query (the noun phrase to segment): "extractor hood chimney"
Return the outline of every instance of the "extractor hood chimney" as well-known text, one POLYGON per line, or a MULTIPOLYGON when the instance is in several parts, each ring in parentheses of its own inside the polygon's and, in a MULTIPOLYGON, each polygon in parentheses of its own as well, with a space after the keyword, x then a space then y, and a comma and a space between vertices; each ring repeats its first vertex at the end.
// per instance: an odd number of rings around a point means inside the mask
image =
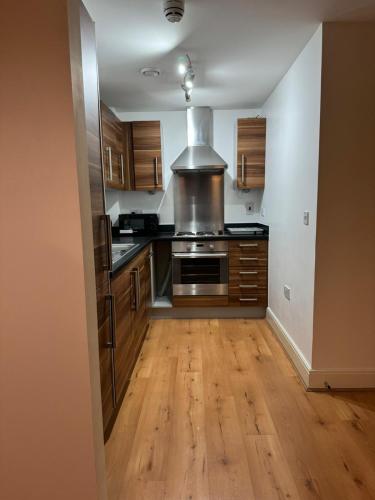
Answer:
POLYGON ((212 110, 208 107, 192 107, 187 109, 187 124, 188 146, 181 154, 172 165, 171 169, 175 172, 195 173, 200 172, 216 172, 223 171, 227 166, 226 162, 216 153, 212 147, 213 137, 213 121, 212 110))

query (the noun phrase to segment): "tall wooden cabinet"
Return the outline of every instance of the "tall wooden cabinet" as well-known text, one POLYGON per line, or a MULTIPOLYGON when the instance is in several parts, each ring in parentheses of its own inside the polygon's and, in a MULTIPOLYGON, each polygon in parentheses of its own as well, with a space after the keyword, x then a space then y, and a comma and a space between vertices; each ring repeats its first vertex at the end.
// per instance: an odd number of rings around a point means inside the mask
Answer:
POLYGON ((237 185, 238 189, 262 188, 265 184, 265 163, 266 141, 266 118, 248 118, 246 119, 239 119, 237 123, 237 185))
POLYGON ((162 190, 163 186, 162 175, 161 137, 160 121, 140 121, 138 122, 132 122, 133 153, 134 163, 134 178, 135 190, 148 190, 146 191, 162 190))
POLYGON ((81 65, 83 104, 85 116, 87 148, 90 186, 96 284, 98 329, 102 406, 104 429, 108 428, 113 413, 114 403, 114 390, 113 386, 114 368, 112 353, 113 336, 112 307, 109 272, 111 267, 111 231, 109 216, 106 216, 101 155, 101 146, 99 98, 96 53, 95 30, 94 25, 85 8, 81 4, 80 33, 80 54, 77 53, 77 64, 81 65))

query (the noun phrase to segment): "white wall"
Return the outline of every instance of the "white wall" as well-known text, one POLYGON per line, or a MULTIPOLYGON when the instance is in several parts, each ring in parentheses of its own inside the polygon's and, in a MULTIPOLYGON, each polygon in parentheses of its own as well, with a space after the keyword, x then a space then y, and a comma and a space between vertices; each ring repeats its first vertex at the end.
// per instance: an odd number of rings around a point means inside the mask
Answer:
POLYGON ((269 258, 269 307, 291 338, 307 362, 311 367, 312 349, 314 286, 316 223, 319 143, 321 75, 322 31, 320 27, 270 96, 263 108, 263 113, 267 118, 266 177, 266 186, 263 199, 265 215, 264 221, 270 225, 269 258), (283 284, 291 286, 291 298, 289 302, 283 295, 283 284), (310 212, 310 226, 303 225, 303 214, 306 209, 310 212))
MULTIPOLYGON (((138 192, 124 192, 112 190, 108 190, 106 194, 107 210, 111 217, 114 224, 117 220, 118 214, 128 212, 134 209, 139 209, 145 212, 158 212, 160 216, 160 222, 166 224, 174 222, 173 205, 173 194, 171 165, 187 144, 186 111, 156 112, 122 112, 115 109, 116 114, 122 121, 161 120, 163 157, 163 181, 165 191, 153 194, 138 192)), ((251 110, 214 110, 214 147, 228 164, 228 169, 225 175, 225 222, 255 222, 259 220, 259 213, 263 193, 263 189, 254 189, 247 193, 238 191, 235 187, 236 141, 236 118, 257 116, 262 111, 258 109, 251 110), (254 202, 255 208, 254 215, 246 215, 245 203, 250 201, 254 202)))

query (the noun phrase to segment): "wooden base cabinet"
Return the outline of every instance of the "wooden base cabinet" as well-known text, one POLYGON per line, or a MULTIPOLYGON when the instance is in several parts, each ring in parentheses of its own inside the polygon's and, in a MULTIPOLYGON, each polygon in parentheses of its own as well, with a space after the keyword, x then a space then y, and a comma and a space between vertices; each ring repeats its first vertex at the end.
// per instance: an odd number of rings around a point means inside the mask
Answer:
POLYGON ((149 256, 151 247, 146 247, 134 260, 122 269, 112 278, 111 285, 113 309, 113 324, 114 332, 112 352, 114 367, 113 387, 114 395, 114 403, 112 412, 109 416, 109 421, 105 415, 105 439, 108 439, 127 388, 149 324, 147 300, 151 292, 151 284, 149 268, 149 256))
POLYGON ((229 305, 243 307, 267 307, 268 303, 268 240, 239 240, 229 242, 229 305))

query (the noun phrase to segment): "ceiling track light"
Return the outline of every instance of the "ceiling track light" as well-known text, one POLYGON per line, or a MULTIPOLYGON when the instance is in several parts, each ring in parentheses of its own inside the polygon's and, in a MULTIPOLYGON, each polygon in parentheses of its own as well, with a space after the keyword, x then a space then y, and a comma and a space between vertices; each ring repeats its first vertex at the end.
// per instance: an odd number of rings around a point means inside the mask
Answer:
POLYGON ((194 72, 190 58, 187 54, 179 58, 178 71, 183 76, 183 80, 181 86, 181 87, 185 93, 185 98, 186 102, 191 102, 191 95, 194 84, 195 73, 194 72))

